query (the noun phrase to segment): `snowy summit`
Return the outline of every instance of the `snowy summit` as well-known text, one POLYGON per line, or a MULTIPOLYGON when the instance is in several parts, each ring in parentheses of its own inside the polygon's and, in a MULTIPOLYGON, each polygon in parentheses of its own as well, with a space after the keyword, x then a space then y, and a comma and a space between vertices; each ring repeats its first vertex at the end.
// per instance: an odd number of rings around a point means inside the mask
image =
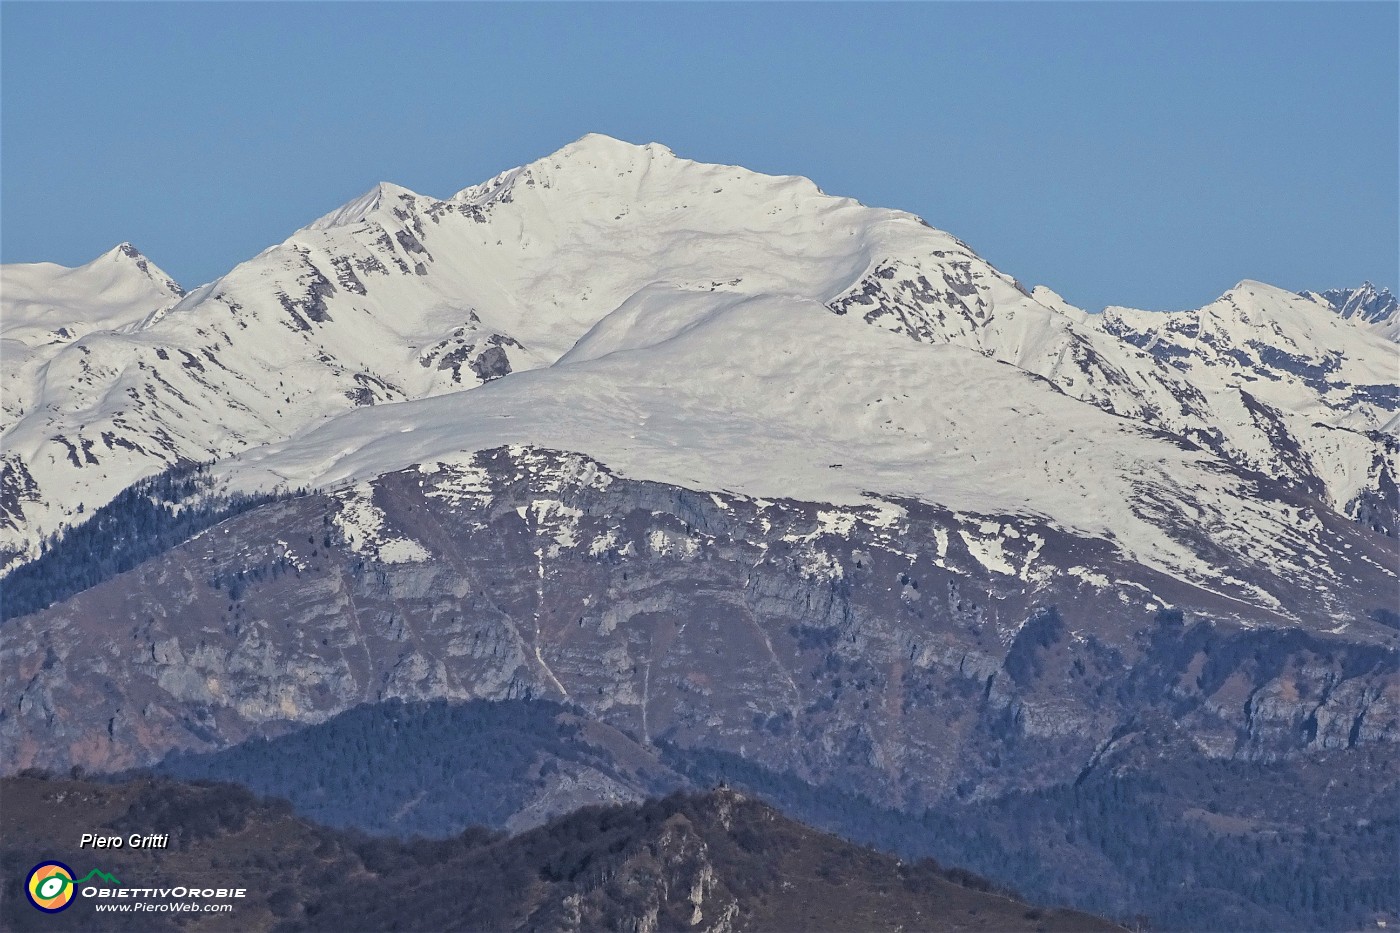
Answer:
POLYGON ((1377 312, 1331 313, 1331 299, 1245 281, 1200 311, 1161 313, 1115 308, 1090 316, 1041 286, 1031 291, 919 217, 825 194, 807 179, 689 161, 664 148, 594 135, 442 200, 383 183, 189 295, 127 246, 73 271, 45 265, 3 268, 6 363, 3 546, 11 562, 135 481, 181 461, 219 461, 216 473, 235 488, 354 485, 412 465, 452 462, 504 443, 587 453, 621 474, 699 489, 852 504, 906 496, 994 522, 1044 521, 1073 534, 1112 542, 1124 557, 1169 575, 1277 607, 1269 579, 1321 579, 1337 570, 1336 520, 1394 528, 1397 411, 1396 346, 1374 327, 1377 312), (1239 556, 1232 565, 1211 558, 1217 548, 1239 556))

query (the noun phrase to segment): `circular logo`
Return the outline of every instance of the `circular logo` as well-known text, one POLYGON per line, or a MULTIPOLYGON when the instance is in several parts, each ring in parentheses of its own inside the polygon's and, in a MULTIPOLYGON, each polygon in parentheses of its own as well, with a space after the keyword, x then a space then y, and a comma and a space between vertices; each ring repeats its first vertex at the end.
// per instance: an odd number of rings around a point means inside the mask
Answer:
POLYGON ((29 900, 36 909, 49 913, 56 913, 68 907, 73 899, 75 891, 73 872, 67 865, 54 861, 39 863, 30 871, 26 883, 26 892, 29 900))

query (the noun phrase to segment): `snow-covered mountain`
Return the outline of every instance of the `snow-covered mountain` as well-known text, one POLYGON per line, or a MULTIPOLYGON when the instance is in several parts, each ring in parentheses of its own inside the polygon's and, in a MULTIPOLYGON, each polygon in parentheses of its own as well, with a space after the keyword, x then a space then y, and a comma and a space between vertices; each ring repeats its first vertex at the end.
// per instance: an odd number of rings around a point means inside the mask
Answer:
POLYGON ((1400 301, 1387 289, 1379 289, 1368 281, 1357 288, 1332 289, 1319 292, 1303 291, 1300 295, 1322 302, 1335 310, 1342 318, 1363 323, 1375 332, 1392 341, 1400 342, 1400 301))
POLYGON ((97 331, 114 331, 137 324, 154 310, 170 305, 185 293, 181 287, 129 243, 123 243, 85 265, 73 268, 50 263, 4 265, 0 280, 3 290, 0 320, 0 358, 5 388, 0 428, 7 429, 26 413, 40 366, 84 335, 97 331))
MULTIPOLYGON (((1078 869, 1116 862, 1102 840, 1139 832, 1143 864, 1181 863, 1188 881, 1227 863, 1198 814, 1244 821, 1276 842, 1278 865, 1347 866, 1375 846, 1400 728, 1397 345, 1375 330, 1374 301, 1301 296, 1245 281, 1199 311, 1085 313, 1042 285, 1029 290, 917 216, 826 195, 808 181, 691 162, 664 149, 593 136, 443 200, 383 184, 189 294, 123 247, 79 270, 26 266, 0 269, 6 415, 0 507, 4 639, 0 639, 0 772, 134 769, 183 754, 241 754, 382 702, 563 701, 577 727, 620 740, 585 772, 547 757, 507 776, 541 808, 615 800, 655 765, 698 768, 704 780, 749 774, 827 809, 846 798, 916 828, 961 813, 978 853, 1023 867, 1000 881, 1018 887, 1060 862, 1074 868, 1058 900, 1120 885, 1118 913, 1143 914, 1141 890, 1176 904, 1176 880, 1124 881, 1078 869), (94 518, 30 562, 46 533, 73 527, 94 518), (1198 837, 1213 859, 1181 860, 1198 837)), ((1222 910, 1197 926, 1267 926, 1297 906, 1247 913, 1259 885, 1224 871, 1222 910)), ((311 774, 343 772, 345 744, 304 734, 311 774)), ((451 778, 412 784, 413 801, 461 795, 451 778)), ((1377 881, 1361 876, 1367 912, 1322 927, 1371 922, 1377 881)))
POLYGON ((1198 311, 1167 313, 1110 308, 1093 321, 1100 329, 1144 350, 1181 373, 1207 400, 1220 439, 1216 449, 1233 462, 1309 489, 1346 514, 1375 523, 1391 533, 1395 532, 1393 491, 1397 472, 1395 442, 1400 394, 1400 353, 1357 321, 1322 312, 1315 301, 1257 282, 1245 281, 1198 311), (1390 500, 1390 509, 1383 519, 1372 514, 1378 500, 1390 500))
MULTIPOLYGON (((1030 291, 918 217, 823 194, 811 181, 683 160, 666 149, 589 136, 545 158, 439 201, 385 183, 176 302, 173 290, 69 341, 13 378, 26 402, 4 434, 3 547, 12 561, 137 479, 184 460, 223 460, 215 473, 236 487, 354 484, 410 465, 457 461, 476 450, 519 443, 587 453, 625 475, 695 488, 853 504, 875 496, 918 498, 988 522, 991 548, 1017 532, 1015 515, 1115 544, 1124 557, 1199 585, 1277 608, 1276 579, 1327 581, 1343 547, 1318 516, 1335 511, 1393 531, 1397 389, 1395 344, 1312 300, 1248 281, 1198 312, 1084 314, 1045 288, 1030 291)), ((11 319, 11 267, 6 267, 4 317, 11 319)))

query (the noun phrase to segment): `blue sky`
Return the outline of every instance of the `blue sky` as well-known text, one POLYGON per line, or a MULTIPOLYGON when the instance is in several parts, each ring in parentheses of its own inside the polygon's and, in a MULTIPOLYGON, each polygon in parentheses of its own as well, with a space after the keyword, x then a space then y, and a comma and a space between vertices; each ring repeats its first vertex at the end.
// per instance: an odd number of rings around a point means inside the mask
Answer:
POLYGON ((5 262, 52 260, 73 266, 127 239, 188 286, 208 280, 383 179, 441 197, 596 131, 637 142, 661 141, 683 156, 811 177, 828 192, 918 213, 1028 284, 1047 284, 1081 306, 1195 307, 1246 277, 1293 288, 1400 283, 1400 156, 1396 3, 800 4, 6 4, 0 5, 0 254, 5 262))

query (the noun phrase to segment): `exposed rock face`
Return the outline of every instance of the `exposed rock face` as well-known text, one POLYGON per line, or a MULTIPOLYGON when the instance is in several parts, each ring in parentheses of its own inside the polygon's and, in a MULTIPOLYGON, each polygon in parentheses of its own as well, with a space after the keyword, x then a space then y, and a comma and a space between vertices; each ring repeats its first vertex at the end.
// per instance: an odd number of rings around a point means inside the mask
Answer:
MULTIPOLYGON (((1265 762, 1321 750, 1400 742, 1400 685, 1394 630, 1361 615, 1313 632, 1119 560, 1106 543, 1060 535, 1053 528, 956 515, 920 503, 873 500, 867 508, 845 508, 714 495, 620 478, 586 458, 528 449, 501 449, 321 495, 263 505, 61 605, 9 622, 3 649, 4 705, 0 726, 6 767, 115 769, 153 762, 175 749, 210 750, 327 718, 354 705, 388 699, 548 697, 567 701, 642 741, 727 751, 816 783, 838 782, 898 808, 1073 780, 1140 719, 1169 717, 1210 756, 1265 762)), ((1360 607, 1379 601, 1390 580, 1358 559, 1356 578, 1337 582, 1337 602, 1360 607)))

